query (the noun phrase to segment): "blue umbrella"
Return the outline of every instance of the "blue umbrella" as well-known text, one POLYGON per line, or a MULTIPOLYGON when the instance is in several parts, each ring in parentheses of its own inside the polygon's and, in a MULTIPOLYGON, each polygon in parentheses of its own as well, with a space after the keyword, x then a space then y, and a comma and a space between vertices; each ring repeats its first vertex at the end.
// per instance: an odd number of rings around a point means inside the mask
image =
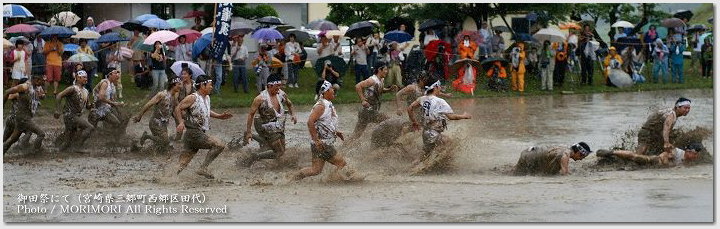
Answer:
POLYGON ((278 31, 272 28, 262 28, 257 30, 252 34, 252 38, 258 40, 271 40, 282 39, 284 38, 282 34, 278 31))
POLYGON ((94 40, 88 40, 88 46, 90 46, 90 48, 94 51, 100 50, 98 49, 100 48, 98 43, 94 40))
POLYGON ((149 20, 151 19, 155 19, 159 18, 159 17, 153 14, 144 14, 135 18, 135 20, 139 21, 140 23, 144 23, 144 22, 149 20))
POLYGON ((20 5, 11 4, 7 4, 3 6, 4 10, 4 14, 3 17, 8 18, 21 18, 34 17, 32 13, 25 8, 24 6, 20 5))
POLYGON ((69 37, 76 34, 75 32, 70 29, 66 27, 60 26, 50 26, 52 27, 47 28, 40 33, 39 35, 42 37, 47 37, 49 36, 56 35, 59 37, 69 37))
POLYGON ((115 32, 111 33, 108 33, 103 35, 95 41, 98 43, 106 43, 122 41, 130 41, 128 40, 130 39, 121 37, 119 33, 115 32))
POLYGON ((79 48, 79 45, 70 43, 66 44, 64 44, 64 50, 65 52, 69 52, 76 53, 79 48))
POLYGON ((518 41, 529 42, 537 42, 537 39, 536 39, 531 35, 527 33, 517 33, 513 36, 512 40, 518 41))
POLYGON ((198 57, 203 50, 211 43, 212 37, 212 35, 213 34, 209 33, 202 36, 202 37, 195 41, 193 45, 192 56, 193 59, 198 57))
POLYGON ((161 29, 170 29, 170 25, 167 21, 157 18, 152 18, 154 19, 150 19, 144 22, 142 25, 147 27, 161 29))
POLYGON ((385 40, 392 41, 400 43, 406 42, 412 40, 412 35, 406 32, 398 30, 392 30, 394 31, 387 32, 384 37, 385 40))

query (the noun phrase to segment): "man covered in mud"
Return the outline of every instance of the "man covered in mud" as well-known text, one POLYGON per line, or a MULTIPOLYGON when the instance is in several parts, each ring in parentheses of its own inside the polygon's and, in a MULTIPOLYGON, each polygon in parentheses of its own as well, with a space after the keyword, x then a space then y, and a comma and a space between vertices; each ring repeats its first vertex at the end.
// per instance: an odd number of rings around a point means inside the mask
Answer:
POLYGON ((8 89, 4 95, 4 101, 6 103, 11 94, 17 94, 13 106, 14 114, 15 112, 13 131, 4 143, 4 151, 6 151, 21 137, 19 136, 24 132, 30 133, 38 135, 33 145, 33 152, 39 152, 43 151, 42 144, 45 134, 32 120, 37 110, 37 108, 40 102, 40 94, 43 92, 36 89, 44 84, 44 79, 40 76, 35 75, 31 80, 8 89))
POLYGON ((374 71, 374 75, 356 84, 355 89, 361 101, 362 107, 358 115, 358 120, 354 130, 353 137, 358 137, 362 134, 369 123, 380 123, 388 118, 386 115, 379 112, 381 101, 380 101, 382 93, 390 91, 395 91, 399 88, 395 85, 389 88, 384 88, 383 83, 384 78, 387 76, 389 70, 385 62, 378 62, 375 66, 374 71))
POLYGON ((635 153, 639 155, 658 155, 664 152, 672 155, 672 151, 675 147, 670 142, 670 134, 676 122, 677 118, 687 115, 690 111, 691 100, 682 97, 677 100, 672 108, 666 108, 658 110, 651 114, 638 132, 638 144, 635 153))
POLYGON ((344 134, 338 130, 338 116, 332 101, 335 97, 335 93, 332 84, 327 81, 319 81, 316 86, 316 94, 320 95, 319 99, 313 107, 308 119, 307 124, 309 132, 311 138, 312 166, 304 168, 294 173, 289 174, 289 177, 294 180, 299 180, 309 176, 314 176, 319 174, 322 170, 326 161, 336 166, 335 172, 341 179, 346 180, 357 179, 357 174, 347 166, 345 159, 338 154, 333 144, 338 136, 342 140, 344 140, 344 134))
POLYGON ((213 91, 213 82, 209 76, 205 75, 199 75, 195 82, 196 92, 185 97, 175 108, 174 113, 176 120, 180 120, 177 126, 177 131, 180 132, 186 130, 184 134, 184 144, 186 148, 179 158, 180 166, 176 173, 179 174, 190 162, 197 152, 201 149, 210 149, 204 161, 195 173, 209 179, 215 178, 207 169, 210 163, 222 152, 226 144, 216 137, 210 136, 206 133, 210 127, 210 118, 224 119, 228 119, 233 116, 226 112, 219 114, 211 110, 209 94, 213 91), (183 112, 185 112, 185 116, 183 118, 183 112))
POLYGON ((438 79, 438 81, 429 86, 425 86, 425 95, 418 98, 407 108, 407 113, 412 124, 413 130, 419 130, 419 122, 414 114, 414 110, 420 107, 422 111, 422 124, 423 128, 422 132, 423 144, 423 156, 415 163, 425 162, 438 145, 444 144, 447 140, 441 133, 447 129, 447 120, 453 120, 470 119, 473 117, 465 111, 463 114, 455 114, 453 110, 445 100, 439 97, 441 90, 441 83, 438 79))
POLYGON ((167 89, 159 92, 145 104, 139 114, 138 114, 132 119, 135 123, 139 122, 144 114, 152 107, 154 107, 154 111, 151 119, 149 122, 149 128, 152 135, 148 135, 148 133, 144 131, 140 140, 139 145, 143 145, 146 140, 150 139, 158 145, 165 149, 169 149, 169 140, 167 128, 170 120, 173 118, 173 112, 177 103, 174 97, 181 89, 181 81, 179 77, 174 77, 169 80, 169 83, 167 89))
POLYGON ((583 159, 592 153, 589 146, 584 142, 580 142, 569 147, 565 146, 539 146, 531 147, 523 151, 522 152, 518 161, 514 168, 514 174, 517 175, 569 175, 569 160, 572 159, 576 161, 583 159))
POLYGON ((88 118, 89 121, 96 129, 98 122, 102 121, 110 126, 105 125, 107 129, 113 128, 114 131, 118 131, 122 130, 123 134, 125 129, 120 127, 123 125, 118 107, 124 106, 124 103, 117 101, 117 91, 116 86, 121 74, 119 69, 109 67, 106 71, 106 78, 99 82, 93 90, 95 103, 88 118))
POLYGON ((700 157, 700 152, 704 150, 704 146, 700 143, 694 142, 681 149, 682 148, 674 148, 671 152, 664 151, 658 155, 642 155, 632 151, 622 150, 616 150, 614 151, 601 149, 597 151, 597 157, 612 157, 614 156, 623 160, 632 161, 643 166, 656 166, 667 167, 684 165, 684 164, 695 161, 700 157))
POLYGON ((54 116, 57 120, 60 116, 60 108, 63 107, 64 132, 59 136, 56 142, 60 144, 60 151, 64 151, 68 149, 72 146, 78 149, 83 146, 84 143, 93 131, 94 127, 86 118, 82 117, 83 109, 90 109, 89 98, 89 92, 84 86, 88 81, 88 77, 86 72, 82 70, 77 72, 75 80, 75 84, 68 87, 64 90, 56 95, 56 109, 54 116), (65 105, 61 107, 61 102, 64 97, 66 101, 65 105))
POLYGON ((260 150, 257 152, 250 152, 250 155, 242 161, 242 166, 248 167, 258 160, 263 159, 276 159, 282 156, 285 152, 285 126, 286 108, 294 125, 298 122, 293 111, 293 105, 285 92, 281 89, 283 84, 281 75, 276 73, 271 75, 268 79, 266 91, 265 89, 254 99, 247 117, 247 128, 244 134, 244 144, 246 145, 253 137, 251 128, 253 124, 258 135, 254 137, 260 143, 260 150))

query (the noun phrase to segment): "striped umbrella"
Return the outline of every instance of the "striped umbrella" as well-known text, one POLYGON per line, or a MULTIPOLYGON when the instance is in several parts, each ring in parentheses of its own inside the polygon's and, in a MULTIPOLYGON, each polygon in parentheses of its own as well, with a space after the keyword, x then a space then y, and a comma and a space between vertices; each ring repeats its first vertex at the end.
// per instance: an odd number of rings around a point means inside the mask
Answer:
POLYGON ((23 6, 22 5, 10 4, 5 4, 7 5, 3 5, 4 11, 4 18, 21 18, 34 17, 32 13, 23 6))
POLYGON ((31 25, 25 24, 17 24, 7 28, 5 32, 8 33, 34 33, 39 31, 39 29, 31 25))

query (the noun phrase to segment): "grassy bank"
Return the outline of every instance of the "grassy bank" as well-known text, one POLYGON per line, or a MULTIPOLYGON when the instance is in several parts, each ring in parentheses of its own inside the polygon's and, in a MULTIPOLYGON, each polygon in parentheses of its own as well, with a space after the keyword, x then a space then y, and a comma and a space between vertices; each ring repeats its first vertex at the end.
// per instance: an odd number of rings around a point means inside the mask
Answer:
MULTIPOLYGON (((552 91, 541 91, 539 77, 526 73, 526 90, 522 96, 552 95, 552 94, 571 93, 579 94, 592 93, 627 92, 661 90, 707 88, 713 88, 713 78, 703 78, 698 74, 689 69, 689 60, 685 65, 685 84, 669 84, 644 83, 625 88, 608 87, 604 85, 604 79, 597 67, 596 68, 592 87, 575 85, 569 82, 571 74, 577 83, 580 79, 579 75, 567 73, 565 87, 557 87, 552 91)), ((232 81, 226 83, 222 88, 220 95, 212 95, 213 108, 248 107, 256 94, 255 83, 255 72, 247 71, 250 79, 249 86, 250 92, 246 94, 241 91, 237 93, 233 91, 232 81)), ((317 78, 313 69, 305 68, 300 71, 299 88, 291 88, 287 87, 284 89, 295 104, 314 104, 314 86, 317 78)), ((132 110, 136 110, 146 102, 149 91, 140 89, 131 83, 127 74, 123 77, 124 91, 123 101, 130 106, 132 110)), ((485 76, 481 74, 478 78, 478 85, 474 96, 453 91, 452 86, 446 85, 448 90, 457 98, 505 97, 510 96, 521 96, 518 92, 511 91, 503 92, 489 91, 485 89, 486 81, 485 76)), ((338 94, 335 103, 358 103, 359 100, 354 90, 354 73, 350 70, 344 77, 345 82, 338 94)), ((43 109, 55 109, 55 100, 46 98, 42 104, 43 109)), ((388 93, 383 96, 383 100, 394 100, 394 93, 388 93)), ((646 70, 645 74, 646 78, 650 78, 650 71, 646 70)), ((100 82, 96 79, 94 83, 100 82)), ((5 110, 10 106, 6 105, 5 110)))

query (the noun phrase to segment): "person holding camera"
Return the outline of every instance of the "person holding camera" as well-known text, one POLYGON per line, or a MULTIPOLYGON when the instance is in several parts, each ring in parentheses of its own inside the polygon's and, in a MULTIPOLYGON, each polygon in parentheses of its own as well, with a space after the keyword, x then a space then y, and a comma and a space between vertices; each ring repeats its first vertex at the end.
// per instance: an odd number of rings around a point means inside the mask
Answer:
POLYGON ((596 52, 599 48, 592 44, 593 36, 589 25, 585 25, 582 32, 580 39, 580 43, 576 52, 576 53, 580 54, 581 74, 581 84, 592 85, 594 63, 597 59, 596 52))
POLYGON ((333 67, 330 60, 325 60, 323 67, 323 70, 321 74, 321 77, 320 81, 326 81, 330 82, 336 92, 340 89, 341 85, 339 81, 340 77, 340 75, 338 71, 333 67))

